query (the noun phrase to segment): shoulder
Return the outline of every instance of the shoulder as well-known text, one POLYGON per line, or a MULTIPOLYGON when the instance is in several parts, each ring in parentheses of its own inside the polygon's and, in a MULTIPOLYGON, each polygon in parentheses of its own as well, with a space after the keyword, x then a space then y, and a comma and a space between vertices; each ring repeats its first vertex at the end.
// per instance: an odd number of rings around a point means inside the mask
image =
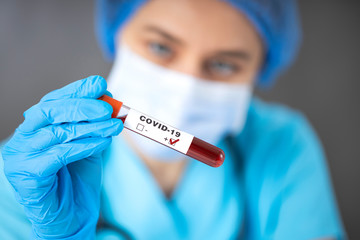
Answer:
POLYGON ((311 127, 308 121, 304 115, 300 112, 292 109, 284 105, 277 103, 268 103, 256 98, 252 100, 248 114, 245 130, 249 131, 259 137, 264 137, 268 135, 274 136, 274 133, 276 136, 283 135, 287 137, 293 136, 304 137, 311 137, 314 135, 311 127))
POLYGON ((297 239, 293 236, 304 236, 305 231, 307 235, 307 240, 326 236, 342 236, 341 222, 338 215, 336 203, 332 191, 331 183, 328 173, 326 162, 320 142, 310 124, 304 115, 283 105, 266 103, 258 99, 254 99, 249 110, 246 124, 242 133, 237 137, 239 146, 244 154, 244 173, 249 211, 254 213, 254 228, 251 232, 263 235, 276 236, 276 239, 297 239), (314 221, 309 224, 310 220, 314 221))
POLYGON ((281 156, 285 157, 298 156, 305 153, 311 154, 315 157, 319 157, 322 156, 322 150, 320 142, 309 122, 305 116, 299 112, 281 104, 267 103, 259 99, 253 99, 248 114, 244 130, 238 137, 246 154, 255 154, 268 160, 271 156, 275 156, 278 158, 281 156))
POLYGON ((271 189, 272 193, 282 190, 286 185, 290 185, 299 181, 307 179, 313 181, 322 176, 327 177, 327 165, 321 144, 309 122, 303 114, 280 104, 266 103, 258 99, 254 99, 251 104, 247 118, 247 122, 243 131, 238 137, 239 146, 243 153, 244 157, 244 164, 248 177, 248 181, 256 185, 255 183, 260 184, 256 187, 271 189))

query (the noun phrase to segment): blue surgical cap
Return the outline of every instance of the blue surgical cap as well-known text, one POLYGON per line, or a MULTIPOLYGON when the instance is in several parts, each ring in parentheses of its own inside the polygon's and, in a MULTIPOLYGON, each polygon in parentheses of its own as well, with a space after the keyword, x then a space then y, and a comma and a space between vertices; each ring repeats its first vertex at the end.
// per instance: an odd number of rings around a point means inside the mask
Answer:
MULTIPOLYGON (((227 2, 247 17, 254 26, 263 41, 266 50, 263 65, 258 77, 258 83, 263 86, 270 85, 282 71, 286 69, 294 60, 299 50, 301 36, 301 32, 297 7, 296 0, 221 0, 227 2)), ((104 53, 108 58, 113 59, 115 54, 115 39, 118 29, 122 27, 141 6, 149 0, 97 0, 95 24, 96 28, 97 37, 104 53)))

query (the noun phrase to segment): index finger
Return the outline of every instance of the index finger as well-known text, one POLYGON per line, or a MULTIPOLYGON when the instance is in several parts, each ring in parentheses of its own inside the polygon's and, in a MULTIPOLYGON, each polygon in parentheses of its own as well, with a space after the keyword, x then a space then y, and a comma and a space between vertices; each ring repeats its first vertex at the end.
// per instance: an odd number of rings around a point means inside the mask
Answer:
POLYGON ((91 76, 81 80, 76 81, 62 88, 53 91, 44 96, 40 101, 41 102, 61 99, 78 98, 91 98, 96 99, 105 94, 106 92, 107 84, 104 78, 100 76, 96 75, 95 76, 91 76))
POLYGON ((85 121, 102 121, 110 118, 113 111, 112 106, 105 102, 95 99, 86 99, 64 99, 56 100, 45 102, 41 102, 33 106, 24 113, 25 120, 18 128, 19 131, 26 132, 31 132, 51 124, 74 123, 85 121))

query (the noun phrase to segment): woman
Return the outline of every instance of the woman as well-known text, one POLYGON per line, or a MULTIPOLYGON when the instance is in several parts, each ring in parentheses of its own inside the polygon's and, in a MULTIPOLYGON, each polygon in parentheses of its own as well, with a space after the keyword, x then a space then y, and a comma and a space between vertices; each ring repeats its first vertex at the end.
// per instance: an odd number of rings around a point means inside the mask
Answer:
POLYGON ((344 237, 320 145, 310 126, 301 114, 281 106, 265 103, 253 97, 252 90, 255 86, 269 84, 291 63, 297 52, 299 35, 297 13, 294 1, 277 0, 267 1, 204 0, 190 1, 151 0, 147 1, 100 1, 98 7, 98 35, 104 51, 115 60, 107 83, 100 76, 93 76, 47 94, 40 102, 25 112, 25 119, 2 150, 5 175, 15 191, 16 200, 24 207, 25 213, 18 209, 8 193, 9 185, 1 184, 9 201, 1 200, 1 207, 4 213, 2 229, 4 236, 16 237, 20 226, 28 229, 24 216, 30 220, 33 239, 92 239, 96 236, 101 239, 340 239, 344 237), (128 105, 218 146, 225 151, 226 159, 222 167, 212 168, 135 134, 125 131, 119 135, 123 128, 121 120, 111 119, 112 107, 106 103, 96 99, 105 94, 111 94, 128 105), (3 222, 11 217, 15 223, 3 222))

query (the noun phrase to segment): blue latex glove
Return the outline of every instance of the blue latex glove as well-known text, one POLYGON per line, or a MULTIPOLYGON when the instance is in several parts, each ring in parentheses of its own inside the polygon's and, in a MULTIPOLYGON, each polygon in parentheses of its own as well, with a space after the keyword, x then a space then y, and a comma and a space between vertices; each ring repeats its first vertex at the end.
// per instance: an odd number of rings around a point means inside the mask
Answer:
POLYGON ((116 119, 111 119, 112 107, 104 101, 96 100, 106 92, 106 82, 102 77, 94 76, 78 81, 47 94, 38 104, 32 107, 24 113, 25 121, 18 127, 13 136, 4 147, 2 151, 5 173, 7 178, 15 190, 17 200, 24 206, 26 214, 32 224, 34 239, 95 239, 95 231, 99 213, 99 205, 101 178, 101 162, 103 150, 108 147, 111 142, 111 137, 119 134, 123 128, 122 120, 116 119))

